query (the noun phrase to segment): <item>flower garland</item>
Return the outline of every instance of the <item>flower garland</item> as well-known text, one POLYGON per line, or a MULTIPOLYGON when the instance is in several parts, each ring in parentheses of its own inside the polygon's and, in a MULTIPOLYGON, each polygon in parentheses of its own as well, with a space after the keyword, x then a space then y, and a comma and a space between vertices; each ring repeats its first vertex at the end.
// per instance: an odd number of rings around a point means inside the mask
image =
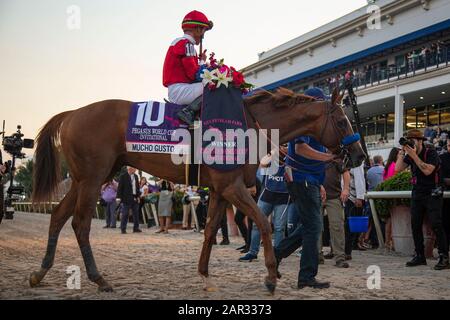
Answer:
POLYGON ((209 66, 205 66, 200 70, 200 74, 199 76, 201 80, 203 85, 208 87, 210 90, 214 90, 218 88, 223 84, 227 89, 231 85, 241 90, 243 94, 247 94, 253 87, 253 85, 245 82, 243 74, 237 71, 234 67, 225 65, 223 58, 219 62, 214 58, 215 54, 211 52, 209 59, 209 66))

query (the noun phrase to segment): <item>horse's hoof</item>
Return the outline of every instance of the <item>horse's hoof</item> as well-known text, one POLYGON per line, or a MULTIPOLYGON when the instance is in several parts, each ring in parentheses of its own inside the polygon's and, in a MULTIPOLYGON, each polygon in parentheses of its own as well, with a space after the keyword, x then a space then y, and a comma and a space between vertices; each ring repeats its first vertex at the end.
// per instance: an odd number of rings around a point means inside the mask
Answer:
POLYGON ((39 285, 42 279, 39 274, 38 272, 33 272, 30 274, 29 281, 30 287, 35 287, 39 285))
POLYGON ((113 292, 113 288, 103 277, 101 278, 94 282, 96 282, 98 286, 98 291, 101 292, 113 292))
POLYGON ((265 281, 265 285, 268 291, 272 294, 274 294, 276 287, 276 282, 272 282, 270 279, 266 278, 265 281))
POLYGON ((218 290, 219 289, 215 286, 213 285, 209 286, 205 286, 204 288, 204 291, 209 292, 217 292, 218 290))
POLYGON ((101 286, 99 286, 98 289, 99 292, 113 292, 113 289, 111 285, 107 284, 101 286))
POLYGON ((207 292, 214 292, 218 291, 218 289, 217 287, 209 277, 206 277, 202 275, 201 276, 204 283, 204 285, 203 290, 207 292))

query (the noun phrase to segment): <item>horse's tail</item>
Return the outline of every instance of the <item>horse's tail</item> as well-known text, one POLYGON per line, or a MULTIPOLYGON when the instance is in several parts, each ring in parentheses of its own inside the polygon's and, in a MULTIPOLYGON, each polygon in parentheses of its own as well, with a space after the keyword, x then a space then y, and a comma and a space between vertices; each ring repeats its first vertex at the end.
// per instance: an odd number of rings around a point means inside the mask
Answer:
POLYGON ((70 114, 74 111, 68 111, 59 114, 50 119, 40 131, 36 139, 37 147, 35 153, 35 160, 33 168, 33 202, 47 201, 50 200, 58 184, 61 180, 61 175, 59 153, 58 148, 60 144, 60 130, 63 122, 69 114, 70 114))

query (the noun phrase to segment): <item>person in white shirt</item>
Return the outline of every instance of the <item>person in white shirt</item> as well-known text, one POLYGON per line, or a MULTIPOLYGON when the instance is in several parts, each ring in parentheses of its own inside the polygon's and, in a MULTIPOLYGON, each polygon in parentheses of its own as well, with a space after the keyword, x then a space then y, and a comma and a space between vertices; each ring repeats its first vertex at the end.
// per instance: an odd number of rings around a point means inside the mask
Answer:
MULTIPOLYGON (((188 204, 183 204, 183 214, 182 229, 185 230, 189 230, 193 228, 191 226, 192 220, 190 224, 189 222, 189 218, 191 213, 191 207, 190 203, 188 204)), ((187 186, 185 190, 185 196, 189 196, 190 197, 195 195, 195 192, 191 186, 187 186)), ((196 207, 198 203, 198 201, 194 201, 194 207, 196 207)))
MULTIPOLYGON (((359 234, 357 233, 351 233, 349 227, 348 217, 353 216, 358 216, 362 215, 363 211, 364 200, 366 191, 366 184, 364 172, 364 163, 360 166, 350 170, 350 174, 351 178, 350 183, 350 194, 348 199, 345 205, 345 215, 346 219, 345 224, 345 256, 346 260, 352 260, 352 252, 353 248, 357 246, 358 242, 359 234)), ((361 247, 360 250, 366 250, 361 247)))

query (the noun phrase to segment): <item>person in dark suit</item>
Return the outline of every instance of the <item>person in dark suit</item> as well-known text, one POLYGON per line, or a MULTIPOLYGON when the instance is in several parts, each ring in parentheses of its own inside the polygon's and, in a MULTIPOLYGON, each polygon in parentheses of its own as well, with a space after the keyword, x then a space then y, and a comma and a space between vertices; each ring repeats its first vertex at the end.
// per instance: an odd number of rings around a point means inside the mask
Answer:
POLYGON ((121 202, 122 205, 121 210, 121 230, 122 234, 125 234, 128 220, 128 214, 130 209, 132 210, 134 226, 133 228, 133 232, 142 232, 139 228, 139 195, 140 197, 139 179, 137 173, 135 175, 136 169, 132 167, 127 167, 127 173, 122 174, 120 177, 117 193, 117 197, 121 202))

